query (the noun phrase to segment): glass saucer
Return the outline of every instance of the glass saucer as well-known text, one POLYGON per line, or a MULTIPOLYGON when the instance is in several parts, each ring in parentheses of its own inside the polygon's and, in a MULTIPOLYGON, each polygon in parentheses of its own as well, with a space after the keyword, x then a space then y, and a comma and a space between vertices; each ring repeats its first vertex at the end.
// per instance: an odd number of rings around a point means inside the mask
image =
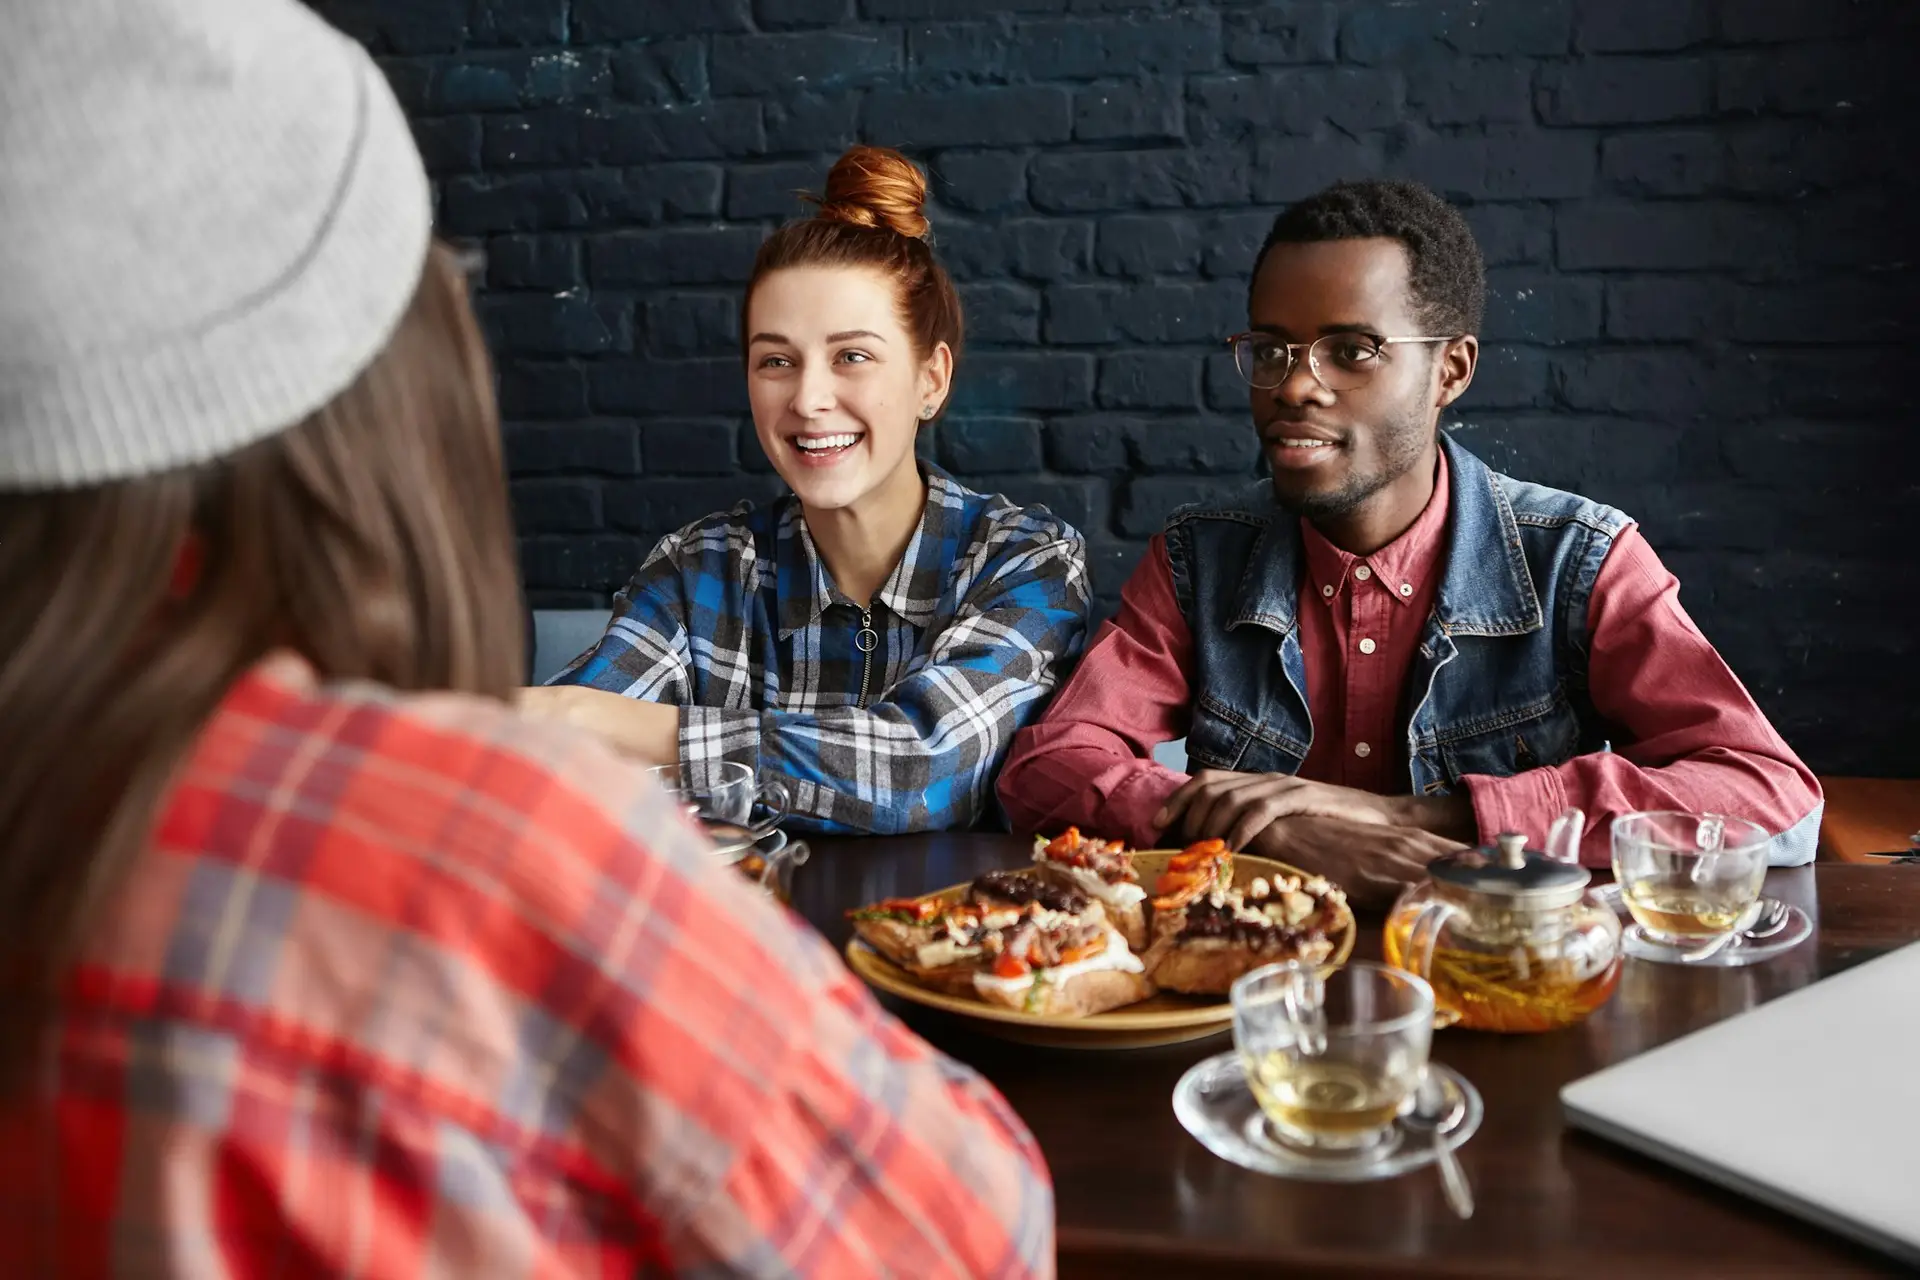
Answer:
MULTIPOLYGON (((1388 1131, 1385 1141, 1362 1152, 1313 1153, 1281 1142, 1270 1133, 1265 1116, 1249 1089, 1237 1052, 1229 1051, 1199 1062, 1181 1078, 1172 1096, 1175 1113, 1183 1127, 1214 1155, 1256 1172, 1307 1181, 1352 1182, 1388 1179, 1434 1162, 1435 1146, 1425 1135, 1411 1136, 1395 1125, 1388 1131)), ((1443 1138, 1449 1149, 1457 1149, 1475 1134, 1485 1113, 1481 1096, 1471 1083, 1447 1066, 1431 1062, 1428 1067, 1449 1092, 1465 1100, 1465 1114, 1443 1138)))
POLYGON ((1808 914, 1796 905, 1784 904, 1787 910, 1787 921, 1778 932, 1763 939, 1749 939, 1737 937, 1710 956, 1697 960, 1686 959, 1687 948, 1674 947, 1651 938, 1637 922, 1628 924, 1621 935, 1624 955, 1638 959, 1693 968, 1742 967, 1763 962, 1783 954, 1804 942, 1812 934, 1812 923, 1808 914))

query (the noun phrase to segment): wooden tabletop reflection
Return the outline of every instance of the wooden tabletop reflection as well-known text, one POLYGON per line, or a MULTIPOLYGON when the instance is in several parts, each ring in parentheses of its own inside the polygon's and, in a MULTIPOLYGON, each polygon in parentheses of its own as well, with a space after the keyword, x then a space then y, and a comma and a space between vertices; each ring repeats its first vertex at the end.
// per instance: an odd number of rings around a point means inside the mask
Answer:
MULTIPOLYGON (((1046 1153, 1056 1186, 1062 1276, 1184 1276, 1416 1274, 1426 1276, 1673 1275, 1834 1276, 1896 1273, 1891 1260, 1667 1167, 1564 1127, 1557 1090, 1573 1079, 1920 938, 1920 868, 1823 864, 1769 875, 1767 892, 1797 902, 1815 916, 1815 937, 1784 956, 1745 969, 1684 969, 1629 960, 1614 999, 1582 1026, 1544 1035, 1506 1036, 1451 1030, 1435 1036, 1433 1056, 1473 1080, 1487 1100, 1485 1124, 1458 1153, 1474 1185, 1479 1212, 1466 1223, 1452 1217, 1431 1168, 1377 1184, 1334 1185, 1291 1182, 1244 1171, 1211 1155, 1179 1127, 1169 1103, 1176 1081, 1192 1063, 1230 1047, 1228 1035, 1163 1049, 1102 1052, 1038 1049, 983 1037, 962 1021, 889 1000, 889 1005, 931 1041, 992 1079, 1031 1127, 1046 1153)), ((795 878, 794 908, 838 946, 847 939, 846 909, 881 897, 924 892, 1025 860, 1028 843, 1002 834, 810 840, 814 853, 795 878)), ((1782 1107, 1798 1088, 1892 1085, 1853 1078, 1837 1063, 1832 1082, 1782 1082, 1782 1107)), ((1363 918, 1356 958, 1380 956, 1379 920, 1363 918)))

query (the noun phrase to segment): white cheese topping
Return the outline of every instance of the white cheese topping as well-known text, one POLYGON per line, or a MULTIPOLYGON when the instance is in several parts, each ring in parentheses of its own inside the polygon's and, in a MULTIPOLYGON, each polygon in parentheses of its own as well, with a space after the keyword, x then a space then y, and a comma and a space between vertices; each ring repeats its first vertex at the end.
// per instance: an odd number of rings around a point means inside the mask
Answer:
MULTIPOLYGON (((1145 900, 1146 890, 1138 884, 1131 882, 1108 883, 1095 871, 1090 868, 1073 866, 1063 863, 1056 863, 1059 868, 1068 872, 1074 884, 1092 896, 1117 909, 1127 909, 1145 900)), ((1049 841, 1043 837, 1035 837, 1033 860, 1037 863, 1053 863, 1046 853, 1049 841)))
POLYGON ((1144 900, 1146 895, 1143 887, 1136 883, 1128 882, 1109 884, 1090 868, 1068 867, 1071 877, 1075 884, 1090 895, 1117 908, 1128 908, 1144 900))
MULTIPOLYGON (((1044 970, 1050 983, 1063 983, 1080 973, 1107 970, 1138 973, 1145 971, 1142 961, 1130 951, 1122 935, 1109 929, 1104 950, 1088 958, 1044 970)), ((994 990, 1006 993, 1016 993, 1030 988, 1036 979, 1032 972, 1016 978, 1002 978, 987 972, 974 974, 973 980, 977 990, 994 990)))

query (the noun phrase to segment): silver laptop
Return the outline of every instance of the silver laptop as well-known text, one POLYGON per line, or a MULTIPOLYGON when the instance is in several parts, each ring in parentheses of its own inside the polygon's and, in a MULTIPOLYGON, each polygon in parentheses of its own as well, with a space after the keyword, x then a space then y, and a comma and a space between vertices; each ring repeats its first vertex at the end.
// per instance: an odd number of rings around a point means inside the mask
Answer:
POLYGON ((1567 1122, 1920 1266, 1920 1024, 1920 942, 1566 1085, 1560 1093, 1567 1122))

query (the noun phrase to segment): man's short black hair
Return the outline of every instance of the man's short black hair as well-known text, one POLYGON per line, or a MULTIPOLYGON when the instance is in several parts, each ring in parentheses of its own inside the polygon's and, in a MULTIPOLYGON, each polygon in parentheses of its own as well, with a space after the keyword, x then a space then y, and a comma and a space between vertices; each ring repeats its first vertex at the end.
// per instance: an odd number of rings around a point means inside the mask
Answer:
POLYGON ((1398 240, 1406 247, 1411 262, 1410 289, 1415 313, 1430 336, 1449 336, 1479 332, 1485 303, 1485 266, 1477 242, 1460 212, 1422 184, 1410 181, 1342 182, 1292 205, 1276 218, 1255 261, 1255 276, 1274 244, 1308 243, 1345 239, 1383 237, 1398 240))

